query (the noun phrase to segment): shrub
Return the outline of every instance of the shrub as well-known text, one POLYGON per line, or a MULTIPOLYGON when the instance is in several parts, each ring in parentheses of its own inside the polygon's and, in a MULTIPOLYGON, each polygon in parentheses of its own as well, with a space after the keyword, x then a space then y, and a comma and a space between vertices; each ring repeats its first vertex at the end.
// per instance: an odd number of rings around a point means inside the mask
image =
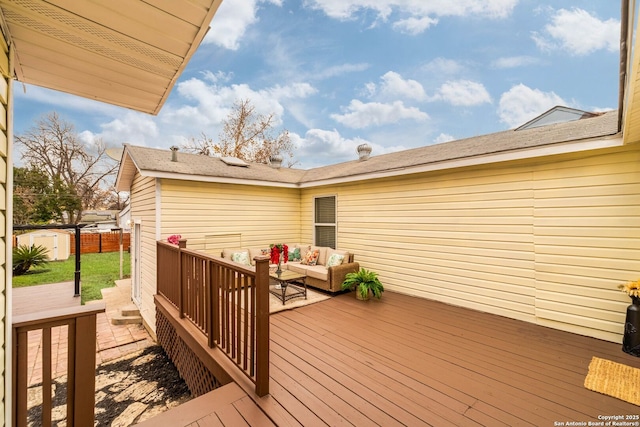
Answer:
POLYGON ((36 246, 20 245, 13 249, 13 275, 22 275, 29 271, 33 267, 37 267, 48 263, 47 249, 40 245, 36 246))

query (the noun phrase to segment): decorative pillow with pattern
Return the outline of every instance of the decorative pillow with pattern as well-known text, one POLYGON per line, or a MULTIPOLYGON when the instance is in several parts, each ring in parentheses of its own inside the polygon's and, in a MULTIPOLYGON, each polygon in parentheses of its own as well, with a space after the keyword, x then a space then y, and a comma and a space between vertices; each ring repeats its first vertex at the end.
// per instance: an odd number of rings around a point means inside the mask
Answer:
POLYGON ((306 254, 302 260, 301 263, 302 264, 311 266, 315 266, 317 263, 319 255, 319 250, 315 250, 311 251, 311 250, 306 253, 306 254))
POLYGON ((327 261, 326 266, 329 267, 337 266, 342 264, 344 259, 344 256, 336 253, 332 253, 327 261))
POLYGON ((249 257, 249 253, 247 252, 236 252, 231 255, 231 260, 238 263, 249 266, 251 265, 251 261, 249 257))
POLYGON ((301 261, 301 253, 300 248, 296 248, 294 249, 290 249, 289 252, 289 260, 292 261, 301 261))

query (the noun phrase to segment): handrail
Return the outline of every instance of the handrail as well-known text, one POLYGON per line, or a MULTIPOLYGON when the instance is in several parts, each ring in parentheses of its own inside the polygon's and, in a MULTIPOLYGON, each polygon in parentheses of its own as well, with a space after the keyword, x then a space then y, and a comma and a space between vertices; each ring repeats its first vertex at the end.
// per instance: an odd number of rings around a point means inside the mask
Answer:
POLYGON ((42 330, 43 337, 42 384, 42 419, 40 425, 51 425, 52 405, 51 328, 58 326, 68 326, 67 407, 67 425, 89 426, 94 424, 96 348, 96 314, 106 311, 104 301, 95 304, 22 315, 13 318, 12 328, 14 351, 14 357, 12 361, 13 427, 27 426, 28 352, 28 335, 30 331, 42 330))
POLYGON ((218 348, 255 384, 257 396, 263 396, 269 393, 269 256, 260 256, 255 258, 255 271, 224 259, 186 248, 186 240, 181 240, 179 246, 157 241, 157 291, 177 308, 180 317, 189 321, 208 338, 209 348, 218 348))

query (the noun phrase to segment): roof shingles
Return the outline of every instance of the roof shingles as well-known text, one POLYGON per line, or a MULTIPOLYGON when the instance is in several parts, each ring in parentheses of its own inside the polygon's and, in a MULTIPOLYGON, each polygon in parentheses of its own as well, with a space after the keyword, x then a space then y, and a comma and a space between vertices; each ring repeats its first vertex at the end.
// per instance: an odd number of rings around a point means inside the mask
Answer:
POLYGON ((516 131, 510 130, 432 145, 371 157, 365 161, 356 160, 307 170, 288 168, 274 168, 266 164, 251 163, 246 167, 228 165, 219 158, 187 153, 178 153, 178 161, 172 161, 171 151, 129 145, 125 146, 125 158, 129 155, 142 175, 175 175, 175 179, 196 180, 208 180, 223 179, 260 182, 267 185, 276 183, 294 186, 314 182, 387 172, 459 159, 471 158, 493 154, 513 152, 528 149, 597 138, 606 138, 617 134, 617 111, 611 111, 594 117, 563 123, 516 131))

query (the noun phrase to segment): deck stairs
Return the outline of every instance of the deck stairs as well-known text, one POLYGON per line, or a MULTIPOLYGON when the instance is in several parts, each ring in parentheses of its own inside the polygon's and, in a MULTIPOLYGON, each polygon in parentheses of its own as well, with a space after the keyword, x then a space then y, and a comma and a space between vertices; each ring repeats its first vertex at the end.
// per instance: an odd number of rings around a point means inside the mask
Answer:
POLYGON ((111 318, 111 323, 115 325, 136 324, 142 324, 142 318, 139 310, 136 305, 131 304, 122 308, 119 314, 111 318))

